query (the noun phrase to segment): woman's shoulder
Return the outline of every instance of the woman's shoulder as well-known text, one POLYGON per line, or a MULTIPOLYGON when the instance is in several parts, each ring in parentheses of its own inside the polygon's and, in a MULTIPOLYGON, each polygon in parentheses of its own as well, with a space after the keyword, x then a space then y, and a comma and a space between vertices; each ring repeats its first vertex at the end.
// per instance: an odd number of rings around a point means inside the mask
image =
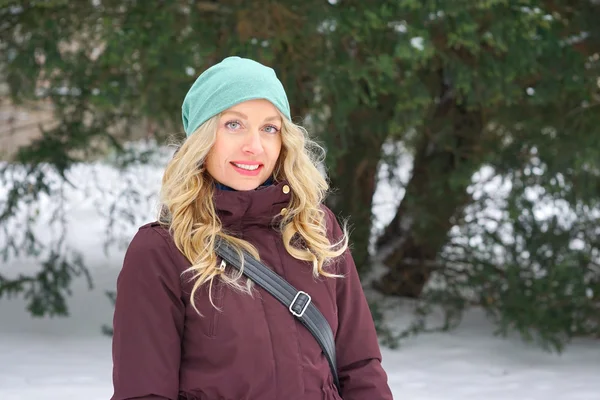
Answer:
POLYGON ((338 240, 340 235, 342 232, 339 222, 335 214, 329 207, 324 204, 321 204, 320 207, 324 214, 324 220, 327 236, 331 240, 338 240))
POLYGON ((140 226, 129 244, 126 254, 126 260, 136 261, 163 260, 161 261, 169 260, 171 264, 177 265, 181 269, 187 268, 187 261, 178 250, 170 233, 168 228, 161 224, 155 221, 140 226))
POLYGON ((144 234, 157 235, 161 237, 166 243, 172 242, 172 238, 169 231, 168 227, 161 223, 157 221, 153 221, 140 226, 138 230, 137 234, 144 234))
POLYGON ((117 291, 133 293, 140 296, 155 296, 159 293, 166 291, 176 296, 180 295, 183 287, 182 274, 186 267, 184 259, 179 258, 173 248, 175 247, 169 239, 169 234, 167 229, 155 223, 149 223, 138 228, 127 248, 117 282, 117 291))
POLYGON ((137 231, 134 235, 130 244, 130 247, 135 244, 143 248, 171 248, 175 245, 168 228, 156 221, 139 226, 137 231))

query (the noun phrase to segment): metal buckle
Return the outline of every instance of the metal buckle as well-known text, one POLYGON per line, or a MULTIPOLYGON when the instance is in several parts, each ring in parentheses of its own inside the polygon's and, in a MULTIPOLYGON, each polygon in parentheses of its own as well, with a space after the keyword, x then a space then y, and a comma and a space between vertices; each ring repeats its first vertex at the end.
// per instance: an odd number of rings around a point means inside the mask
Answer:
POLYGON ((296 294, 289 307, 289 311, 294 315, 299 318, 303 316, 305 312, 312 300, 311 301, 311 296, 307 293, 303 291, 298 291, 296 294), (301 311, 301 312, 298 313, 292 309, 301 294, 305 295, 308 299, 306 303, 303 307, 301 311))
POLYGON ((218 268, 221 271, 225 271, 226 266, 226 262, 225 260, 221 260, 221 262, 218 268))

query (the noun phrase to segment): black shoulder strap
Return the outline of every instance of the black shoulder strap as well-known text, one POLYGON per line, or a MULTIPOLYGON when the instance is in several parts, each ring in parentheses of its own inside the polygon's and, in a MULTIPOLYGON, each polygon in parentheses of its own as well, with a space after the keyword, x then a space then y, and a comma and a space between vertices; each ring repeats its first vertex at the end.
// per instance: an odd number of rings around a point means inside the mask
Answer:
MULTIPOLYGON (((326 319, 312 302, 309 293, 299 291, 283 278, 246 252, 244 252, 244 266, 242 273, 267 291, 289 309, 290 313, 294 315, 312 334, 319 344, 329 363, 335 384, 341 396, 341 390, 337 370, 335 350, 335 343, 332 331, 326 319)), ((241 266, 241 261, 236 251, 228 242, 217 237, 216 252, 222 259, 239 270, 241 266)))

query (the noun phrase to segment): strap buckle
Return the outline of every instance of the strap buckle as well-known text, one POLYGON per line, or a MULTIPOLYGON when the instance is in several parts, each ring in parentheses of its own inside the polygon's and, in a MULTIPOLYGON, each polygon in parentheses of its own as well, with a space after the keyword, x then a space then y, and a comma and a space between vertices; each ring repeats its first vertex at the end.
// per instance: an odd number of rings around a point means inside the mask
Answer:
POLYGON ((312 301, 310 295, 303 291, 298 291, 296 294, 289 307, 289 311, 296 317, 301 318, 312 301), (301 311, 297 311, 299 307, 301 311))

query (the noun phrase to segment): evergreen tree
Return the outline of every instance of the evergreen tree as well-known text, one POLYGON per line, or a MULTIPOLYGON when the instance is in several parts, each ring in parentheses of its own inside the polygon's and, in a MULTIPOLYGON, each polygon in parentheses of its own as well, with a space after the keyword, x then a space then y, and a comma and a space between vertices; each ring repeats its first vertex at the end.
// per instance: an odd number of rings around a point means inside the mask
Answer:
MULTIPOLYGON (((372 197, 378 181, 377 168, 398 158, 383 151, 385 145, 406 149, 414 157, 412 172, 394 219, 378 239, 378 251, 389 270, 375 287, 385 294, 419 298, 423 309, 441 303, 447 311, 447 328, 458 322, 461 310, 472 304, 484 306, 498 322, 501 331, 516 329, 527 338, 537 337, 556 346, 575 335, 599 335, 600 277, 597 240, 599 152, 599 34, 600 6, 597 1, 524 1, 498 0, 438 2, 409 0, 368 2, 355 0, 219 1, 176 0, 148 2, 113 0, 90 2, 48 1, 4 1, 0 10, 0 70, 15 103, 25 106, 44 100, 53 104, 57 123, 41 133, 39 140, 19 150, 2 172, 13 187, 0 202, 0 222, 9 233, 19 206, 54 190, 45 171, 52 167, 62 175, 74 164, 113 150, 126 155, 124 144, 144 120, 152 122, 152 134, 160 140, 179 131, 180 101, 196 76, 208 66, 231 54, 251 57, 274 67, 288 91, 294 114, 326 145, 333 186, 338 190, 328 201, 337 214, 352 219, 354 253, 361 275, 370 271, 369 239, 372 233, 372 197), (490 198, 474 183, 474 176, 505 183, 506 190, 490 198), (27 167, 25 176, 15 177, 15 170, 27 167), (547 211, 549 206, 560 206, 560 213, 547 211), (490 204, 501 212, 490 215, 490 204)), ((0 294, 27 291, 38 300, 32 310, 37 314, 65 312, 63 299, 74 273, 85 274, 85 266, 56 247, 53 257, 43 264, 42 274, 11 279, 0 275, 0 294)), ((30 229, 21 243, 8 242, 5 259, 17 250, 34 251, 37 239, 30 229)))

